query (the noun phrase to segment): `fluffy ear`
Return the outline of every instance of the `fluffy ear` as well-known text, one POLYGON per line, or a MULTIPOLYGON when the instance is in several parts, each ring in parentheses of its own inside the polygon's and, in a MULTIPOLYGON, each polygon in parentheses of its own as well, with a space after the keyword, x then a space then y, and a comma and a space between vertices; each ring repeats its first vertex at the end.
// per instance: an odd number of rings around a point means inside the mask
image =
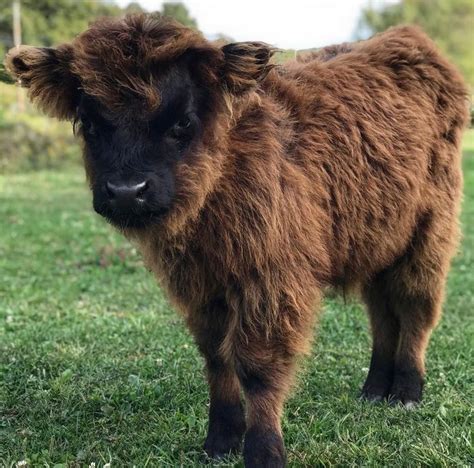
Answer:
POLYGON ((8 52, 5 61, 6 68, 12 76, 18 80, 20 85, 27 88, 30 99, 37 104, 40 109, 50 116, 62 119, 73 119, 79 96, 79 83, 77 79, 71 72, 69 66, 72 56, 72 47, 68 45, 63 45, 56 48, 44 48, 25 46, 12 49, 8 52))
POLYGON ((224 68, 223 72, 225 82, 229 90, 235 94, 240 94, 245 92, 256 86, 260 81, 264 79, 269 72, 275 66, 269 63, 269 62, 275 51, 272 47, 264 43, 258 42, 239 42, 225 45, 222 49, 224 56, 224 68))

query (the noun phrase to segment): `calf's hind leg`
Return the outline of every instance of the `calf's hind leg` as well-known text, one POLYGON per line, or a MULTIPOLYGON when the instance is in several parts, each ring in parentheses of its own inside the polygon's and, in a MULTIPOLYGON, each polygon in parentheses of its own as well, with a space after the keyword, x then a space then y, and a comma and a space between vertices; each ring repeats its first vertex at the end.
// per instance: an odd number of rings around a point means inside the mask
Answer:
MULTIPOLYGON (((373 327, 374 335, 374 349, 373 360, 377 361, 377 342, 386 344, 379 346, 378 357, 382 356, 380 348, 389 349, 392 357, 379 367, 380 371, 385 365, 384 375, 393 375, 388 394, 391 401, 411 406, 421 400, 425 373, 425 353, 430 335, 440 316, 447 272, 457 238, 455 224, 446 223, 447 216, 440 222, 429 212, 419 223, 406 253, 381 275, 373 285, 372 295, 377 294, 384 299, 377 308, 369 306, 372 323, 377 322, 377 326, 373 327)), ((384 396, 386 396, 387 386, 384 386, 384 396)), ((371 371, 367 381, 371 383, 371 371)))
POLYGON ((396 317, 389 301, 390 297, 385 288, 387 279, 385 273, 381 273, 374 278, 370 283, 365 286, 363 293, 365 301, 367 305, 373 338, 372 353, 369 371, 366 381, 362 389, 361 395, 364 399, 375 402, 380 401, 388 397, 392 385, 395 363, 395 358, 399 340, 400 328, 400 324, 398 318, 396 317))
POLYGON ((431 333, 437 323, 441 313, 446 279, 451 259, 454 253, 458 238, 457 223, 453 218, 454 208, 451 212, 447 209, 445 213, 428 212, 419 222, 407 252, 394 266, 390 276, 391 305, 400 324, 400 332, 395 361, 394 375, 390 395, 392 401, 411 406, 421 400, 424 382, 425 368, 425 353, 431 333))

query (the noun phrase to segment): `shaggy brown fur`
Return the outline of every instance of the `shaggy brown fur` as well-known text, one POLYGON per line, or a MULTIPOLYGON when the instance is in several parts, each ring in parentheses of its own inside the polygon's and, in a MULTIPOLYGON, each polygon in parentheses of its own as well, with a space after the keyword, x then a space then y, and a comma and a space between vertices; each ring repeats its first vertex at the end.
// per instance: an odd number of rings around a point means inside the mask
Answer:
MULTIPOLYGON (((461 192, 460 147, 462 131, 467 121, 466 89, 458 72, 442 57, 433 43, 415 27, 397 27, 364 42, 325 49, 302 61, 274 68, 268 63, 273 50, 260 43, 232 44, 221 49, 205 41, 199 34, 174 23, 140 16, 98 23, 68 45, 53 49, 22 48, 9 54, 6 64, 30 91, 30 95, 49 115, 74 119, 78 89, 96 97, 112 116, 139 108, 144 116, 160 105, 159 72, 184 54, 193 54, 192 75, 211 92, 212 117, 205 122, 203 138, 191 152, 176 164, 175 175, 177 190, 172 209, 161 222, 145 229, 125 229, 125 234, 139 244, 147 262, 185 318, 207 363, 211 399, 209 433, 204 448, 213 457, 237 448, 246 429, 244 453, 246 466, 283 466, 285 458, 280 425, 283 404, 292 383, 297 357, 309 350, 321 294, 324 286, 361 287, 370 317, 373 335, 373 356, 362 394, 369 399, 390 398, 410 406, 421 399, 425 351, 431 331, 439 319, 447 271, 458 241, 458 215, 461 192), (246 419, 240 399, 241 388, 246 397, 246 419)), ((89 179, 96 177, 86 159, 89 179)))

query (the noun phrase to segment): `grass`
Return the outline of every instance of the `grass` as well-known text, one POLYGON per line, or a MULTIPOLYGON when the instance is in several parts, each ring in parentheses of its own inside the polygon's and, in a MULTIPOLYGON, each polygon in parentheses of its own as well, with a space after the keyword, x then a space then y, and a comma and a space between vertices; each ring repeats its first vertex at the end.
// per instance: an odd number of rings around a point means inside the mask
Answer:
MULTIPOLYGON (((145 270, 136 251, 91 212, 89 196, 82 174, 71 170, 59 173, 47 172, 1 177, 0 292, 0 466, 11 466, 24 459, 32 466, 100 466, 111 461, 112 466, 200 466, 203 462, 201 447, 206 432, 207 392, 200 358, 178 316, 171 309, 150 274, 145 270)), ((474 130, 465 139, 465 197, 463 214, 464 242, 450 275, 448 296, 443 320, 434 334, 428 354, 428 371, 425 400, 414 413, 384 405, 375 406, 357 401, 358 392, 366 373, 371 349, 366 316, 359 305, 335 299, 327 300, 312 357, 306 361, 297 391, 288 402, 283 427, 291 466, 472 466, 471 428, 473 424, 474 264, 474 130)), ((230 458, 218 466, 242 466, 241 458, 230 458)))

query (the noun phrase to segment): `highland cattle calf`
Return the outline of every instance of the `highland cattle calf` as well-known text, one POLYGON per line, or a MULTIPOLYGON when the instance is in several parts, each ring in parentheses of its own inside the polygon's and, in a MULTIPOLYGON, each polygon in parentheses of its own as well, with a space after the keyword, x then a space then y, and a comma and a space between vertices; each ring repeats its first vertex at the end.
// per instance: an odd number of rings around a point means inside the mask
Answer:
POLYGON ((308 352, 321 293, 327 286, 360 291, 367 306, 373 334, 372 361, 361 395, 368 400, 388 399, 410 407, 422 397, 425 348, 440 314, 448 268, 458 240, 458 215, 462 183, 460 164, 461 135, 467 121, 466 89, 460 76, 419 29, 399 26, 363 42, 327 48, 298 62, 277 66, 271 63, 272 49, 263 43, 236 43, 217 48, 198 33, 166 19, 132 15, 121 20, 101 20, 69 43, 55 48, 23 47, 10 51, 6 64, 40 108, 53 117, 72 120, 84 144, 84 161, 96 211, 140 246, 147 263, 183 315, 205 360, 210 390, 209 431, 204 447, 209 456, 217 457, 238 449, 245 434, 243 453, 246 467, 280 467, 286 463, 280 423, 284 401, 291 386, 298 356, 308 352), (241 399, 241 389, 246 401, 245 412, 241 399))

